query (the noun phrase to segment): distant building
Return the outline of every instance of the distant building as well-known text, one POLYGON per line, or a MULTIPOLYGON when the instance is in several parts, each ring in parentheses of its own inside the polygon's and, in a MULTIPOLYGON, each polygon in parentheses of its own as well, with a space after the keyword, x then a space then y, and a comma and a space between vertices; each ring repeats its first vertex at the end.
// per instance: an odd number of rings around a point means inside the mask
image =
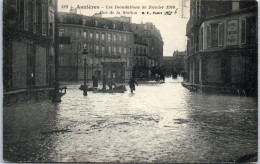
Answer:
POLYGON ((175 62, 173 56, 165 56, 163 57, 162 68, 164 69, 165 73, 167 76, 171 76, 174 70, 175 62))
POLYGON ((127 23, 109 20, 102 18, 92 17, 70 13, 59 13, 59 35, 70 38, 70 44, 60 44, 59 51, 60 80, 71 80, 73 81, 83 80, 84 76, 84 68, 83 55, 82 53, 84 50, 88 52, 87 57, 87 80, 91 80, 93 75, 96 75, 100 81, 103 73, 106 73, 109 79, 112 79, 116 82, 124 82, 130 79, 132 75, 133 63, 134 36, 131 30, 131 25, 127 23))
POLYGON ((54 18, 54 13, 56 9, 56 0, 43 1, 31 0, 24 0, 14 1, 4 0, 3 3, 3 74, 4 97, 9 96, 13 93, 25 95, 24 99, 30 98, 30 93, 37 95, 38 91, 53 88, 54 78, 54 38, 54 31, 55 23, 54 18))
POLYGON ((173 55, 174 65, 174 71, 178 73, 179 74, 181 74, 181 72, 185 71, 185 65, 186 55, 186 51, 180 51, 176 50, 178 51, 174 51, 173 55))
POLYGON ((151 60, 149 61, 151 66, 153 67, 156 66, 160 67, 163 59, 163 46, 164 44, 161 35, 160 31, 156 28, 156 26, 151 23, 140 24, 136 24, 132 23, 131 25, 133 33, 134 33, 136 37, 142 38, 143 41, 148 44, 148 56, 151 60))
POLYGON ((184 71, 186 71, 185 66, 186 55, 186 51, 180 51, 176 50, 178 51, 174 51, 173 56, 164 56, 163 58, 162 67, 165 72, 166 75, 170 75, 174 72, 178 73, 176 74, 180 74, 184 71))
POLYGON ((215 87, 214 91, 220 91, 238 93, 242 93, 246 95, 257 95, 257 45, 258 41, 257 22, 257 1, 214 1, 192 0, 190 3, 190 19, 187 25, 186 29, 188 41, 187 44, 188 81, 192 84, 201 84, 199 90, 209 90, 215 87))
POLYGON ((101 81, 102 74, 107 72, 108 78, 111 78, 117 82, 121 82, 128 81, 133 76, 140 78, 146 78, 150 77, 152 66, 160 66, 160 64, 163 52, 163 42, 159 31, 152 23, 142 24, 132 24, 129 17, 120 17, 108 18, 92 17, 71 13, 59 13, 59 36, 65 38, 69 38, 70 43, 66 44, 60 44, 59 56, 60 78, 62 80, 69 80, 74 81, 83 80, 84 76, 83 61, 83 56, 82 52, 86 49, 88 53, 87 57, 88 64, 87 79, 91 81, 92 75, 96 75, 101 81))

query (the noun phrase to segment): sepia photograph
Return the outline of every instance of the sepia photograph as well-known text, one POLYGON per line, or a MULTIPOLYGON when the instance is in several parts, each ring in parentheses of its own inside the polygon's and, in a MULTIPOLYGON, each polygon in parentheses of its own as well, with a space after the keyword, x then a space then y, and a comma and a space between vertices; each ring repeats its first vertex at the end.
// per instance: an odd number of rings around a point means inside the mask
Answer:
POLYGON ((258 163, 258 0, 252 0, 2 0, 2 7, 2 162, 25 163, 159 163, 258 163))

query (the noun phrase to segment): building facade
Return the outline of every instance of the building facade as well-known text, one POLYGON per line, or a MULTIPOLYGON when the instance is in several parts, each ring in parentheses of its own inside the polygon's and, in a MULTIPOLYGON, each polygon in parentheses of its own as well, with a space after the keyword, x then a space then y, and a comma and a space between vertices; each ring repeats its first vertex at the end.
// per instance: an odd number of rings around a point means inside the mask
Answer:
POLYGON ((165 71, 165 75, 167 76, 171 76, 174 71, 175 61, 173 57, 174 56, 164 56, 163 59, 162 66, 165 71))
POLYGON ((130 79, 132 75, 133 63, 134 36, 131 31, 131 27, 129 23, 122 22, 104 19, 103 18, 91 17, 80 15, 73 13, 59 13, 59 35, 62 37, 70 37, 70 44, 59 44, 59 52, 60 80, 69 80, 76 81, 84 79, 84 65, 83 58, 84 56, 83 51, 87 51, 87 80, 91 80, 94 74, 100 81, 103 74, 107 73, 108 79, 112 79, 116 82, 124 82, 130 79))
POLYGON ((100 81, 103 73, 106 73, 109 79, 112 79, 116 82, 124 82, 129 80, 133 76, 139 78, 146 78, 150 77, 151 68, 154 66, 159 66, 163 55, 163 42, 159 30, 157 30, 155 26, 150 23, 146 24, 133 24, 128 17, 118 17, 121 19, 113 18, 91 17, 77 14, 75 13, 59 13, 59 36, 65 38, 69 38, 70 43, 59 45, 59 57, 60 79, 66 81, 74 81, 83 80, 84 76, 84 65, 82 52, 85 50, 88 52, 87 57, 87 80, 91 80, 93 75, 97 76, 100 81))
POLYGON ((7 94, 12 91, 17 93, 22 92, 27 92, 31 89, 44 88, 52 87, 54 82, 54 54, 54 29, 55 25, 54 20, 54 15, 56 8, 56 0, 14 0, 10 1, 4 0, 3 3, 3 78, 4 94, 7 94))
POLYGON ((134 62, 133 75, 135 78, 142 79, 146 79, 150 78, 151 72, 149 68, 151 68, 151 62, 152 60, 153 59, 149 58, 148 51, 148 44, 143 41, 142 38, 135 37, 134 48, 134 62))
POLYGON ((174 51, 173 55, 174 65, 174 70, 177 74, 181 74, 182 72, 186 71, 185 67, 186 57, 186 51, 180 51, 176 50, 178 51, 174 51))
POLYGON ((138 24, 134 24, 133 22, 132 26, 131 24, 132 30, 136 37, 141 38, 142 38, 143 41, 148 44, 148 52, 147 50, 148 56, 151 60, 150 59, 150 64, 152 67, 156 66, 160 67, 163 59, 163 45, 164 45, 160 32, 156 27, 155 25, 151 23, 147 23, 143 24, 144 23, 138 24))
POLYGON ((215 87, 226 92, 240 93, 241 91, 245 95, 257 95, 257 45, 258 39, 257 24, 257 3, 254 1, 209 1, 195 0, 190 2, 190 19, 186 28, 188 40, 187 45, 187 50, 188 80, 191 84, 199 84, 203 87, 199 88, 203 91, 204 86, 210 86, 215 87))

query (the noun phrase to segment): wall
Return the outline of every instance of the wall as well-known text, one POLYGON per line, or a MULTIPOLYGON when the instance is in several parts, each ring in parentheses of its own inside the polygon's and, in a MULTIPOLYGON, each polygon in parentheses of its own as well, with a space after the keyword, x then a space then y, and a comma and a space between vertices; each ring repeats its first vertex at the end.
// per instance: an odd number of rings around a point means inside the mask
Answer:
POLYGON ((47 70, 46 65, 47 67, 46 61, 46 57, 47 57, 46 53, 46 49, 45 47, 37 46, 36 47, 36 55, 35 72, 35 86, 45 86, 46 84, 47 72, 46 72, 47 70))
POLYGON ((22 42, 13 41, 12 44, 12 50, 13 54, 12 63, 12 88, 15 89, 22 88, 26 88, 26 86, 27 80, 26 82, 27 74, 27 44, 22 42))

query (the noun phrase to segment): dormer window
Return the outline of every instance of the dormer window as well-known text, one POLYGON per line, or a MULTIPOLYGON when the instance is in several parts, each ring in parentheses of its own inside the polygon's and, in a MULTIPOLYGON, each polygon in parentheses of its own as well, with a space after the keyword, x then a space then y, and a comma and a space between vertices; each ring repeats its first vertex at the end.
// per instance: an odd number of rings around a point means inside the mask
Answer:
POLYGON ((82 19, 82 25, 86 25, 86 19, 82 19))
POLYGON ((95 21, 95 25, 97 28, 98 24, 98 21, 96 19, 95 21))
POLYGON ((117 28, 116 27, 116 24, 114 22, 113 24, 113 29, 117 28))

